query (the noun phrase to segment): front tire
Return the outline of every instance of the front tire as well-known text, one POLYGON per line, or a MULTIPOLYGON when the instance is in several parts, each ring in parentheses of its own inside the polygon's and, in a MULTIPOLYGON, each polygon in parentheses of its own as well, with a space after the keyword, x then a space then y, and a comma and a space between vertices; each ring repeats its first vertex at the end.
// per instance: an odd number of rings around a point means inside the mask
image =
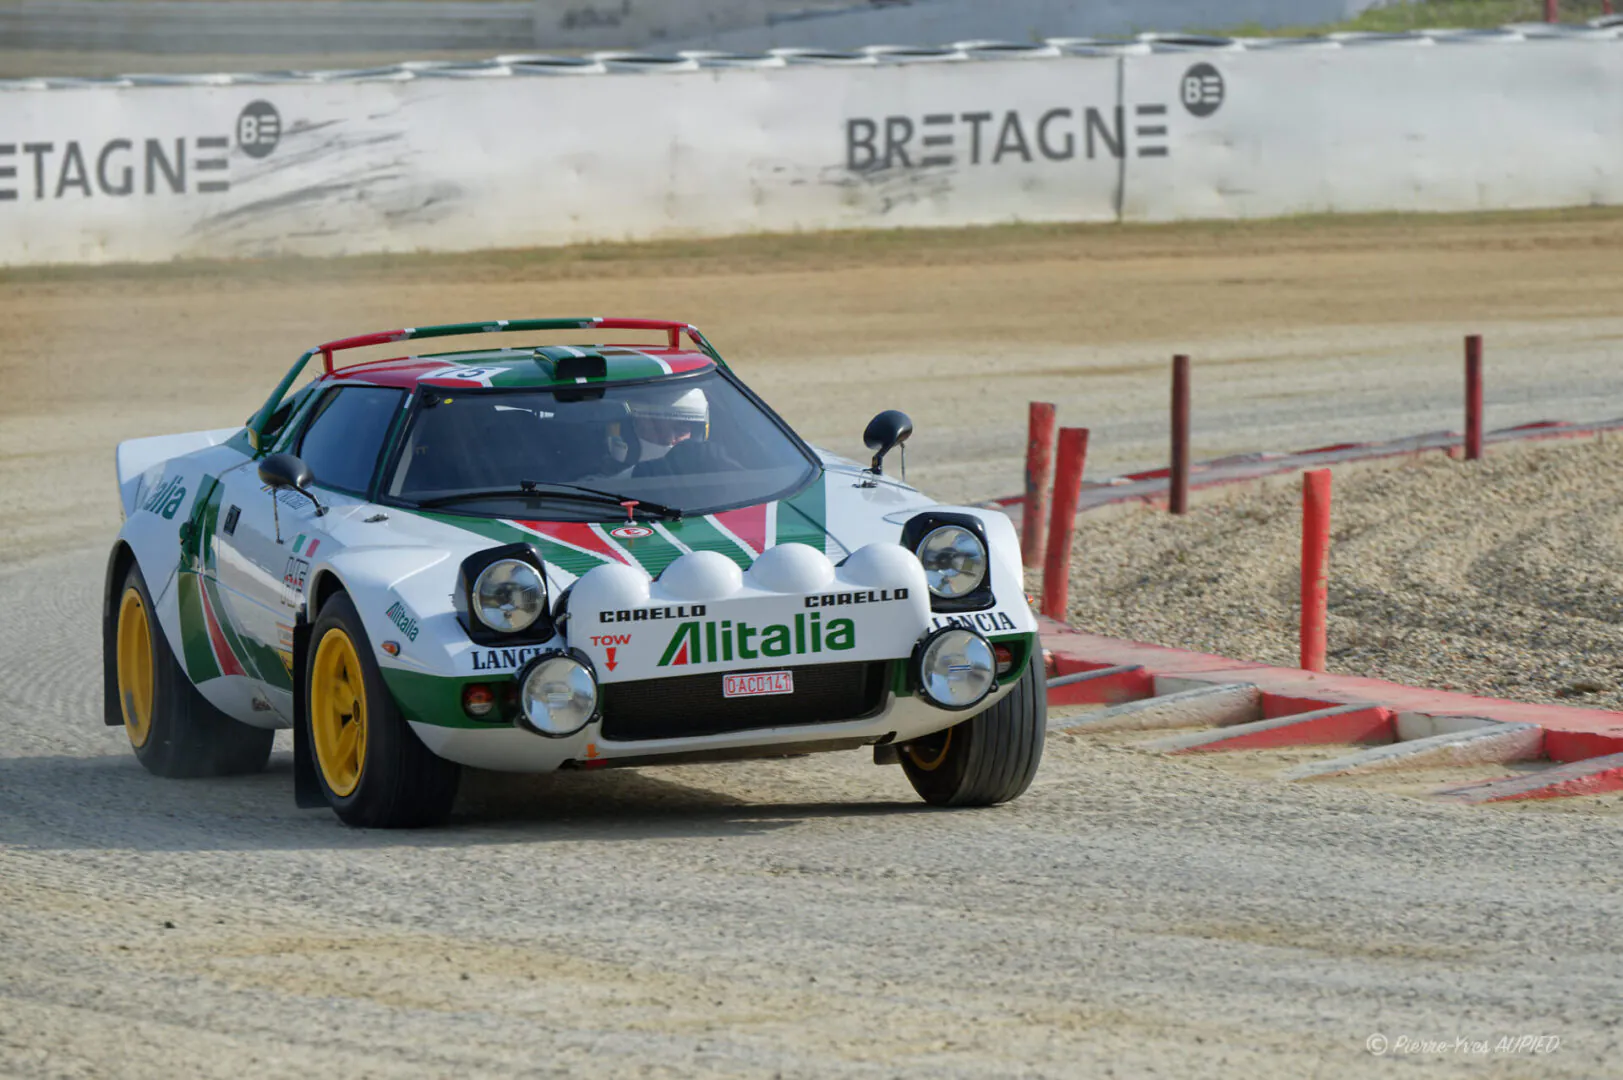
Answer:
POLYGON ((953 727, 904 745, 899 755, 904 772, 921 798, 934 805, 960 807, 988 806, 1012 800, 1027 790, 1040 764, 1046 731, 1046 675, 1039 650, 1035 649, 1023 676, 1011 691, 989 709, 953 727))
POLYGON ((150 773, 167 778, 188 778, 256 773, 266 767, 275 732, 238 722, 211 705, 196 688, 174 654, 156 619, 156 608, 138 565, 132 563, 123 582, 111 640, 115 648, 115 691, 124 725, 137 758, 150 773))
POLYGON ((378 828, 416 828, 443 824, 450 815, 460 776, 460 767, 431 753, 410 728, 387 689, 355 607, 347 594, 337 593, 324 604, 313 627, 305 663, 305 733, 319 786, 338 817, 351 826, 378 828))

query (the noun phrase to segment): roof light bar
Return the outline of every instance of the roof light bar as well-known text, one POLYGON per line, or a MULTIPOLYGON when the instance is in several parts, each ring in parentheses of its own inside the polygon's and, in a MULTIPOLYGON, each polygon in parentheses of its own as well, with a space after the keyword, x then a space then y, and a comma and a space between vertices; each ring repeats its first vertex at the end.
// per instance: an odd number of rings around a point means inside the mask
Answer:
POLYGON ((551 318, 500 320, 407 328, 361 335, 336 340, 315 347, 305 355, 321 354, 327 375, 334 372, 333 353, 341 351, 400 341, 491 333, 588 329, 656 330, 666 332, 670 348, 677 348, 684 333, 701 350, 719 363, 722 359, 693 324, 664 320, 588 317, 584 318, 551 318))
POLYGON ((724 368, 726 362, 693 324, 664 320, 592 317, 500 320, 417 327, 378 332, 335 340, 307 349, 277 386, 268 400, 246 425, 250 444, 259 453, 265 426, 309 361, 317 355, 322 357, 325 374, 330 375, 336 370, 333 357, 337 352, 407 340, 494 333, 598 329, 653 330, 666 333, 670 349, 678 348, 684 335, 702 352, 724 368))

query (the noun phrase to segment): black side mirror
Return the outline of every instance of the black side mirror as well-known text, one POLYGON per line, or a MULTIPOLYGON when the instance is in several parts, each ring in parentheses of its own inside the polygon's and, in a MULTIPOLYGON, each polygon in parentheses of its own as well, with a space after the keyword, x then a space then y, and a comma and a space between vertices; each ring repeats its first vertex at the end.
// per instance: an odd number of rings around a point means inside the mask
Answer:
POLYGON ((274 489, 292 489, 301 492, 313 483, 313 474, 307 465, 297 456, 287 453, 279 453, 267 456, 258 466, 258 475, 261 481, 274 489))
POLYGON ((287 453, 268 455, 258 466, 258 475, 261 481, 272 489, 275 536, 277 543, 282 543, 279 525, 279 505, 276 498, 277 493, 283 490, 292 490, 308 498, 315 507, 316 516, 320 517, 326 513, 326 509, 309 489, 313 481, 313 474, 307 465, 297 456, 287 453))
MULTIPOLYGON (((871 472, 882 475, 882 459, 893 449, 905 443, 913 431, 912 421, 906 414, 896 410, 887 410, 875 416, 866 427, 863 438, 867 448, 875 452, 872 461, 871 472)), ((905 451, 903 465, 903 477, 905 480, 905 451)))

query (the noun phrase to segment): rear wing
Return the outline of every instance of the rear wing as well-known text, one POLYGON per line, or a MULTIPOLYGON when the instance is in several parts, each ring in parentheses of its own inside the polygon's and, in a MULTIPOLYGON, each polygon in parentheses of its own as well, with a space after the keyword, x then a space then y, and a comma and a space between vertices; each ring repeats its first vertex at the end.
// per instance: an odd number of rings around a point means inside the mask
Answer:
POLYGON ((445 324, 385 331, 340 339, 316 346, 303 353, 263 406, 249 421, 247 427, 250 443, 259 452, 265 426, 308 363, 317 355, 322 357, 325 375, 336 372, 334 356, 338 352, 401 341, 491 333, 599 329, 652 330, 666 332, 670 348, 678 348, 685 334, 695 347, 725 368, 726 363, 699 330, 691 324, 663 320, 587 317, 502 320, 473 323, 445 324))

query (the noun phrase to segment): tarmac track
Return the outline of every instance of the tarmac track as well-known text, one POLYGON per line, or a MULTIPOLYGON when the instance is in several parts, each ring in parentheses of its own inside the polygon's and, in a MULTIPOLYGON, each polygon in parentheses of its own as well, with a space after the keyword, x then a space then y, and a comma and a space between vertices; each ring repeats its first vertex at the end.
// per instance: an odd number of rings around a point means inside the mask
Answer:
POLYGON ((868 414, 898 404, 920 419, 913 477, 953 498, 990 497, 1018 486, 1019 418, 1029 397, 1058 397, 1068 420, 1095 426, 1096 461, 1155 462, 1165 390, 1163 355, 1182 345, 1214 362, 1204 453, 1446 427, 1456 391, 1458 333, 1490 333, 1492 422, 1602 413, 1617 395, 1618 217, 1579 215, 1463 222, 1162 230, 1062 230, 566 256, 19 274, 0 277, 7 396, 0 408, 0 878, 0 1074, 42 1076, 310 1075, 1121 1075, 1364 1076, 1376 1072, 1367 1039, 1437 1075, 1594 1077, 1614 1071, 1619 1049, 1619 833, 1580 801, 1534 812, 1443 808, 1379 791, 1277 785, 1209 766, 1058 736, 1029 795, 997 810, 941 814, 921 807, 899 773, 852 754, 773 763, 526 778, 471 775, 452 827, 415 835, 361 833, 292 806, 286 747, 263 777, 166 783, 147 776, 99 716, 96 611, 105 547, 117 523, 109 458, 117 438, 229 423, 253 409, 278 366, 311 341, 391 325, 571 309, 693 317, 812 438, 851 452, 868 414), (1554 1035, 1560 1048, 1542 1056, 1491 1053, 1500 1038, 1554 1035), (1408 1054, 1400 1038, 1442 1043, 1441 1052, 1408 1054))

